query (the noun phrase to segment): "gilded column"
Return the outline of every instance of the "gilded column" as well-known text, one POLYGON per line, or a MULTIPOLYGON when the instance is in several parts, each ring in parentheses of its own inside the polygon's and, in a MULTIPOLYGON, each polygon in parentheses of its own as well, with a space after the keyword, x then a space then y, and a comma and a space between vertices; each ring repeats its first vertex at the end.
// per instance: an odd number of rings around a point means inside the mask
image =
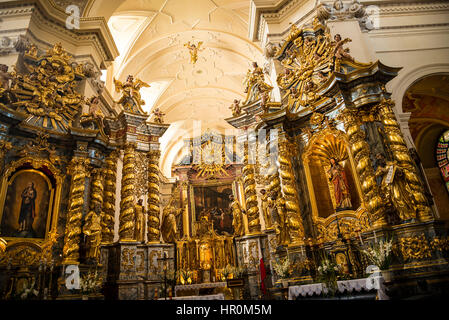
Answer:
POLYGON ((67 218, 63 251, 63 264, 78 264, 81 228, 83 212, 84 199, 85 185, 85 181, 89 174, 88 170, 89 160, 81 157, 74 157, 71 162, 68 168, 68 173, 72 176, 67 218))
POLYGON ((135 215, 134 211, 135 197, 134 192, 136 179, 135 176, 135 153, 136 145, 132 143, 127 143, 124 151, 123 166, 121 188, 120 217, 119 215, 119 241, 134 241, 135 215))
POLYGON ((256 191, 255 172, 255 165, 249 163, 248 144, 245 144, 244 165, 242 169, 243 175, 243 180, 244 192, 246 207, 246 213, 248 220, 248 229, 250 233, 257 233, 261 231, 258 202, 256 191))
POLYGON ((380 195, 378 186, 375 179, 374 171, 370 157, 370 148, 368 144, 365 140, 365 134, 361 128, 359 120, 355 112, 348 109, 345 109, 342 113, 341 119, 343 120, 346 132, 348 136, 351 149, 354 159, 357 164, 356 169, 359 180, 361 185, 365 203, 367 204, 367 208, 374 220, 374 226, 382 226, 387 224, 385 213, 383 209, 384 202, 380 195))
POLYGON ((103 209, 103 205, 104 185, 104 169, 100 168, 93 168, 91 176, 92 176, 91 189, 91 200, 90 205, 94 207, 98 205, 103 209))
POLYGON ((147 234, 149 242, 160 242, 160 191, 159 170, 158 166, 160 154, 160 150, 154 150, 147 153, 148 162, 148 210, 147 221, 148 229, 147 234))
POLYGON ((103 210, 104 212, 102 219, 102 243, 112 243, 114 236, 115 209, 116 193, 117 165, 118 157, 118 152, 113 150, 106 159, 105 181, 104 192, 103 210))
POLYGON ((394 103, 390 98, 381 102, 378 109, 378 112, 384 127, 385 132, 389 143, 389 147, 395 160, 405 170, 405 177, 413 192, 417 207, 418 218, 422 221, 428 221, 433 220, 433 217, 425 196, 422 183, 419 178, 418 173, 409 153, 397 120, 393 111, 394 103))
MULTIPOLYGON (((279 152, 278 159, 280 167, 279 168, 279 172, 281 188, 285 200, 286 218, 290 240, 292 244, 302 244, 304 235, 303 225, 298 202, 298 192, 296 186, 291 160, 291 151, 294 150, 294 146, 285 136, 281 136, 279 143, 279 152)), ((273 187, 277 185, 276 174, 272 179, 273 187)))
POLYGON ((182 192, 182 202, 183 210, 182 214, 183 220, 183 232, 185 237, 190 238, 189 221, 188 200, 188 184, 187 182, 183 182, 181 186, 182 192))

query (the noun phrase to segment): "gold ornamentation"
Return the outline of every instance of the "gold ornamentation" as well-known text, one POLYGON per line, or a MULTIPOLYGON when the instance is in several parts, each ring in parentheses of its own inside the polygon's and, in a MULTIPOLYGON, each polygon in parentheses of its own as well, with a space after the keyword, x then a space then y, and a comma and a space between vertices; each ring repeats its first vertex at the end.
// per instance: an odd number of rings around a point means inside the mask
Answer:
POLYGON ((437 237, 433 238, 430 242, 430 245, 433 251, 434 250, 444 252, 445 252, 449 251, 449 236, 446 236, 446 238, 441 237, 437 237))
POLYGON ((0 173, 3 171, 4 161, 6 155, 8 151, 12 149, 13 145, 9 142, 4 140, 0 140, 0 173))
POLYGON ((190 43, 190 41, 189 41, 183 45, 188 48, 190 54, 191 60, 189 61, 193 64, 195 64, 197 62, 198 58, 198 52, 204 50, 204 48, 201 48, 203 41, 199 41, 198 44, 190 43))
POLYGON ((264 99, 265 105, 269 98, 269 94, 272 90, 274 88, 266 83, 265 82, 263 69, 258 66, 257 62, 253 62, 252 67, 253 65, 253 70, 248 70, 245 80, 244 79, 245 88, 244 92, 247 93, 245 100, 241 105, 245 106, 260 99, 264 99))
POLYGON ((401 167, 405 176, 405 180, 410 187, 415 200, 418 217, 421 221, 427 221, 434 220, 431 211, 424 194, 424 190, 417 171, 404 140, 399 124, 395 116, 392 108, 394 104, 393 100, 387 99, 382 102, 379 106, 379 114, 382 120, 384 127, 385 133, 389 143, 389 147, 393 155, 394 159, 401 167))
POLYGON ((37 122, 44 129, 58 132, 67 133, 70 126, 76 115, 82 107, 83 101, 82 95, 74 91, 79 81, 85 76, 82 73, 76 72, 71 63, 71 57, 62 47, 59 42, 45 54, 38 58, 33 56, 30 60, 25 54, 25 64, 30 73, 29 75, 17 73, 16 70, 11 73, 13 80, 13 85, 10 91, 17 98, 17 102, 12 103, 17 109, 30 115, 26 122, 35 125, 37 122))
POLYGON ((345 108, 339 116, 343 121, 348 137, 355 163, 357 163, 356 168, 362 191, 367 208, 370 214, 374 219, 374 224, 378 226, 387 225, 384 209, 385 202, 380 195, 378 186, 375 180, 375 176, 370 157, 370 149, 368 144, 365 140, 365 134, 360 127, 360 123, 355 112, 345 108))
POLYGON ((84 203, 85 181, 89 174, 88 172, 89 160, 85 158, 78 157, 74 157, 71 162, 68 169, 68 173, 72 176, 71 183, 70 197, 67 217, 63 253, 63 264, 78 264, 79 254, 79 245, 81 230, 82 212, 84 203))
POLYGON ((396 246, 396 251, 399 251, 402 255, 405 261, 410 260, 422 260, 426 258, 431 258, 432 254, 431 248, 425 236, 423 234, 418 237, 412 237, 400 238, 396 246))
POLYGON ((279 147, 279 165, 280 163, 279 171, 281 182, 281 186, 283 197, 285 200, 286 220, 291 243, 298 244, 302 243, 304 234, 301 216, 298 201, 298 197, 294 174, 291 162, 291 158, 296 146, 292 143, 284 136, 280 138, 279 147))
POLYGON ((142 152, 136 152, 135 155, 135 163, 134 168, 136 176, 135 188, 134 193, 136 198, 140 198, 144 196, 147 192, 148 167, 147 158, 146 153, 142 152))
POLYGON ((96 262, 98 262, 99 256, 99 249, 101 241, 101 218, 102 214, 101 209, 101 203, 93 201, 95 202, 91 202, 91 208, 90 212, 86 215, 85 219, 85 223, 83 228, 83 232, 86 238, 86 259, 91 259, 96 262))
POLYGON ((102 236, 101 238, 103 243, 112 243, 114 236, 115 205, 116 195, 116 184, 117 170, 118 152, 113 150, 106 159, 105 178, 104 198, 103 205, 103 209, 104 213, 102 219, 102 236))
POLYGON ((240 237, 244 235, 245 232, 243 222, 243 215, 241 206, 238 200, 232 195, 230 195, 230 199, 232 202, 230 206, 232 213, 233 218, 232 225, 234 230, 234 234, 236 237, 240 237))
POLYGON ((119 235, 120 241, 134 241, 134 230, 135 226, 134 224, 135 216, 134 218, 135 188, 136 181, 135 172, 135 153, 136 145, 132 143, 127 143, 124 150, 123 167, 120 210, 119 223, 119 235))
POLYGON ((148 229, 147 234, 149 242, 160 242, 160 218, 159 220, 160 212, 160 194, 159 187, 160 183, 159 176, 159 170, 158 166, 160 154, 160 150, 154 150, 147 153, 148 164, 148 212, 147 223, 148 229))
POLYGON ((255 165, 249 163, 249 156, 248 143, 245 143, 244 152, 244 165, 242 169, 243 177, 243 182, 245 199, 246 207, 246 212, 248 219, 248 229, 250 233, 255 233, 260 232, 261 228, 260 223, 258 202, 256 190, 255 173, 255 165))
POLYGON ((142 106, 145 105, 145 101, 141 99, 140 89, 143 87, 150 87, 150 85, 144 82, 139 79, 134 80, 134 76, 129 75, 125 83, 120 82, 114 78, 114 82, 115 88, 117 93, 123 93, 120 99, 117 103, 123 106, 124 110, 132 113, 145 115, 146 113, 143 111, 142 106))
POLYGON ((225 169, 229 166, 225 163, 226 161, 225 148, 225 144, 219 143, 214 143, 213 141, 209 140, 197 147, 197 154, 199 154, 201 158, 198 164, 193 166, 193 169, 198 172, 196 176, 198 178, 210 178, 218 176, 230 176, 225 169))
POLYGON ((100 168, 94 168, 92 171, 91 175, 92 179, 91 186, 91 197, 90 202, 94 209, 97 205, 98 205, 100 209, 101 210, 103 206, 104 184, 104 169, 100 168))
POLYGON ((155 123, 162 124, 164 123, 163 116, 165 116, 165 112, 164 114, 159 108, 157 108, 151 112, 154 116, 153 121, 155 123))

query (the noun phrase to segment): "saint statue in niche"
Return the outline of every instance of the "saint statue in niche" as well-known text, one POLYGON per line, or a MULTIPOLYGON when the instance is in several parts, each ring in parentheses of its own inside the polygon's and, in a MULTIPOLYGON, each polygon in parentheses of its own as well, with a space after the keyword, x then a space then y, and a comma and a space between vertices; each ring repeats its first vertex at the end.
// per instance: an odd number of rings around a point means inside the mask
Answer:
POLYGON ((36 214, 35 200, 37 195, 35 187, 33 182, 29 182, 22 192, 21 197, 22 199, 20 208, 19 219, 19 228, 18 232, 24 232, 28 233, 33 234, 35 233, 32 227, 36 214))
POLYGON ((331 166, 327 173, 329 175, 329 179, 333 186, 335 199, 336 203, 336 211, 353 208, 352 207, 350 195, 347 178, 344 169, 338 162, 335 158, 331 158, 330 161, 331 166))

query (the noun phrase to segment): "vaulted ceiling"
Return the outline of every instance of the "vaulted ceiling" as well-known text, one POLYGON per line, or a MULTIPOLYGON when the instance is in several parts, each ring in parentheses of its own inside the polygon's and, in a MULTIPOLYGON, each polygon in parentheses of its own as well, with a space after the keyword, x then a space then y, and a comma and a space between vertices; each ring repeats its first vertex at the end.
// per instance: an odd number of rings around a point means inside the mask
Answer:
POLYGON ((252 61, 256 61, 263 66, 262 48, 248 39, 248 25, 250 4, 250 0, 129 0, 125 1, 113 0, 96 0, 87 4, 84 16, 105 16, 121 55, 107 71, 107 87, 114 95, 113 76, 123 82, 129 73, 150 84, 151 88, 144 88, 141 93, 146 103, 147 113, 158 107, 166 114, 165 122, 173 124, 161 141, 161 163, 164 174, 170 175, 171 165, 180 159, 184 139, 199 133, 199 125, 203 133, 207 129, 223 132, 232 128, 224 119, 231 116, 230 106, 234 98, 243 99, 243 81, 252 61), (199 52, 196 64, 191 64, 188 49, 183 45, 189 41, 195 43, 202 41, 204 50, 199 52))

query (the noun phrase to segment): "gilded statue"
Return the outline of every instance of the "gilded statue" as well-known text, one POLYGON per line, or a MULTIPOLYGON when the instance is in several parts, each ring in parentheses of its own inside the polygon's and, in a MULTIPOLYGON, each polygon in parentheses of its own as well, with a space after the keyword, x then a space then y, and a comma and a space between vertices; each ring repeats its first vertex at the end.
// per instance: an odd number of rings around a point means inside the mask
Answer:
POLYGON ((10 80, 12 77, 10 73, 8 71, 8 66, 3 64, 0 64, 0 97, 2 97, 6 91, 7 92, 10 88, 10 80))
POLYGON ((332 184, 336 203, 336 211, 342 210, 344 209, 348 209, 352 207, 347 177, 343 167, 341 166, 335 158, 331 158, 330 163, 331 167, 326 171, 329 176, 329 180, 332 184))
POLYGON ((166 243, 174 243, 178 237, 177 224, 177 217, 182 213, 182 209, 175 208, 174 203, 174 197, 172 196, 169 202, 163 210, 163 213, 161 225, 161 231, 163 239, 166 243))
POLYGON ((190 41, 183 45, 186 46, 188 49, 190 54, 191 60, 189 61, 193 64, 195 64, 197 62, 198 58, 198 52, 204 50, 204 48, 201 48, 201 47, 203 43, 202 41, 198 42, 198 43, 196 46, 193 42, 191 45, 190 41))
MULTIPOLYGON (((243 105, 245 105, 250 102, 255 101, 260 98, 262 99, 265 94, 270 93, 273 87, 265 83, 264 74, 263 70, 258 66, 257 62, 252 62, 253 70, 248 70, 246 77, 244 81, 245 88, 244 92, 248 94, 243 105)), ((267 97, 265 95, 265 101, 267 101, 267 97)))
POLYGON ((272 224, 271 221, 271 217, 269 208, 271 200, 269 196, 269 195, 265 189, 261 189, 260 191, 261 195, 262 209, 263 217, 265 224, 265 228, 267 229, 271 228, 272 224))
POLYGON ((232 112, 232 115, 233 117, 240 116, 242 111, 240 105, 240 100, 236 99, 235 98, 232 104, 229 108, 232 112))
POLYGON ((386 160, 383 154, 378 153, 376 156, 377 169, 375 173, 376 178, 381 179, 380 185, 382 192, 388 200, 390 199, 398 213, 399 217, 402 221, 408 221, 416 218, 417 205, 415 200, 413 191, 406 179, 407 170, 399 165, 394 161, 386 161, 386 160))
POLYGON ((135 205, 134 207, 135 217, 135 240, 139 242, 144 242, 145 223, 145 219, 144 208, 142 204, 143 200, 139 199, 135 205))
POLYGON ((281 196, 279 196, 277 192, 273 192, 272 197, 273 201, 275 201, 276 212, 277 214, 277 219, 275 227, 277 236, 278 245, 287 245, 289 241, 287 216, 286 203, 285 199, 281 196))
POLYGON ((354 59, 349 53, 349 48, 343 48, 343 45, 351 41, 352 40, 348 38, 342 39, 340 34, 336 34, 334 37, 334 44, 333 42, 334 48, 334 55, 336 59, 346 59, 350 61, 354 61, 354 59))
POLYGON ((160 124, 164 123, 163 118, 164 115, 165 117, 165 113, 161 112, 159 108, 154 108, 156 109, 152 111, 152 113, 154 116, 153 121, 154 123, 158 123, 160 124))
POLYGON ((99 253, 99 249, 101 240, 101 203, 96 203, 91 205, 91 209, 87 215, 85 219, 85 223, 83 228, 83 232, 85 236, 86 250, 86 259, 90 259, 98 262, 99 253))
POLYGON ((140 114, 144 114, 146 113, 142 110, 142 106, 145 105, 145 101, 141 99, 140 89, 143 87, 150 87, 150 85, 144 82, 139 79, 134 79, 134 75, 129 75, 125 83, 120 82, 114 78, 114 82, 117 93, 123 93, 118 103, 122 105, 125 111, 140 114))
POLYGON ((238 237, 239 237, 243 236, 245 232, 244 228, 243 219, 243 211, 239 202, 237 199, 235 199, 234 195, 230 195, 229 198, 231 202, 230 207, 232 213, 233 219, 232 224, 234 231, 234 235, 238 237))

